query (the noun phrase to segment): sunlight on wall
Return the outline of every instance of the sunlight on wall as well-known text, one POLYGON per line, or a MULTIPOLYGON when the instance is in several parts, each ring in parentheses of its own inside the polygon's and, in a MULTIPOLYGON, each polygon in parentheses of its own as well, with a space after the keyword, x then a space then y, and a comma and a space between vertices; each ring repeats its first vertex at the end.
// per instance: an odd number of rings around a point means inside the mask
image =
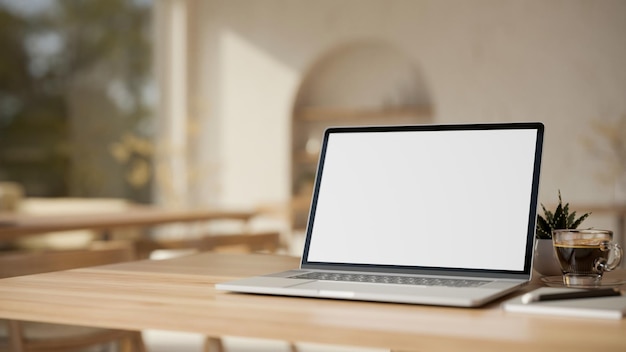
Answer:
POLYGON ((289 164, 290 120, 293 98, 298 79, 297 73, 233 32, 223 31, 220 40, 220 102, 219 115, 222 126, 221 182, 221 199, 230 204, 237 205, 255 205, 261 203, 284 201, 288 199, 289 189, 289 164))
POLYGON ((170 27, 171 29, 171 47, 170 61, 171 69, 169 79, 169 90, 167 93, 170 98, 170 103, 167 112, 169 116, 169 136, 171 147, 173 148, 175 157, 171 161, 172 179, 173 183, 174 193, 179 196, 178 202, 183 202, 187 197, 188 186, 187 183, 187 165, 185 157, 187 130, 187 97, 186 62, 187 44, 186 32, 187 14, 185 4, 178 1, 173 1, 171 7, 170 27))

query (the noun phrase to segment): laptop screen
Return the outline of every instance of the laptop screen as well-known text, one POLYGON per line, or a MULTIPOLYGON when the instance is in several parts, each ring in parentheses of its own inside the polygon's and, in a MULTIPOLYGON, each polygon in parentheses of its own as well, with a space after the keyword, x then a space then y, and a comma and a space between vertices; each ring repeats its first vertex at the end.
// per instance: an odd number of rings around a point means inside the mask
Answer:
POLYGON ((366 267, 482 271, 529 273, 534 232, 543 129, 541 123, 518 123, 512 124, 446 125, 329 128, 325 133, 302 261, 303 266, 366 267))

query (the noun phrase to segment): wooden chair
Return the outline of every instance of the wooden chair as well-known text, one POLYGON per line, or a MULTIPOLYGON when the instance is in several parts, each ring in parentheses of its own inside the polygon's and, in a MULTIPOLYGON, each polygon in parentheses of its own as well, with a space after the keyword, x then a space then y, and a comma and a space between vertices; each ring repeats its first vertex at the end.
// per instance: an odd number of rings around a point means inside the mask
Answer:
MULTIPOLYGON (((0 350, 14 352, 30 351, 53 352, 70 351, 114 343, 119 346, 119 351, 146 351, 141 332, 44 323, 10 320, 0 320, 0 350)), ((134 259, 134 249, 129 245, 123 245, 113 242, 108 243, 96 244, 92 248, 77 250, 51 251, 14 251, 0 254, 0 278, 4 278, 25 275, 121 262, 134 259)))

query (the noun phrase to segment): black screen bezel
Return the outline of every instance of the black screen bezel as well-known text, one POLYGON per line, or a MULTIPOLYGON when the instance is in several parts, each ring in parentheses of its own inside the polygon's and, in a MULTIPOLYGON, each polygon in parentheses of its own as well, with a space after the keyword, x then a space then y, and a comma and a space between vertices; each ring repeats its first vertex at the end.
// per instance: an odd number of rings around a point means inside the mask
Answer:
POLYGON ((529 279, 531 274, 538 198, 541 161, 543 149, 544 125, 539 122, 519 122, 517 123, 494 123, 419 125, 383 126, 330 127, 325 130, 319 158, 315 183, 306 231, 306 236, 301 264, 301 269, 310 269, 377 272, 386 273, 435 275, 489 277, 512 279, 529 279), (528 210, 528 223, 525 254, 524 269, 519 271, 479 269, 406 266, 316 262, 308 261, 308 257, 320 186, 328 143, 330 135, 338 133, 398 132, 413 131, 466 131, 489 130, 511 130, 514 129, 524 129, 536 131, 536 138, 534 158, 534 166, 531 190, 531 198, 528 210))

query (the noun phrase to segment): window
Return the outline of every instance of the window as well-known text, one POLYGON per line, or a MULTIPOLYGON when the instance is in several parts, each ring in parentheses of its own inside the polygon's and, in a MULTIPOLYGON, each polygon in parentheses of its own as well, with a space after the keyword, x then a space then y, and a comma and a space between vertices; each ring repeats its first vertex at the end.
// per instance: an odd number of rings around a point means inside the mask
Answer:
POLYGON ((152 66, 152 28, 153 4, 151 0, 85 0, 77 1, 43 0, 21 1, 1 0, 0 5, 0 43, 4 51, 0 58, 0 180, 20 182, 28 196, 120 197, 142 202, 151 201, 152 175, 152 137, 155 132, 154 111, 156 87, 152 66))

